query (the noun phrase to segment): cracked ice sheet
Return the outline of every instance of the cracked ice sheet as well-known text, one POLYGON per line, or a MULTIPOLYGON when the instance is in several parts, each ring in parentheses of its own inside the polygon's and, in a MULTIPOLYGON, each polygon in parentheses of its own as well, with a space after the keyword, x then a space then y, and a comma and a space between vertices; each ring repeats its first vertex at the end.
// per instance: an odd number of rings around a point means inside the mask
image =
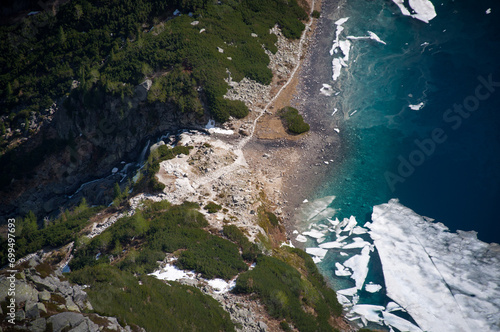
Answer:
POLYGON ((301 213, 303 217, 301 219, 308 221, 309 223, 313 223, 319 221, 327 219, 335 214, 335 209, 327 207, 332 203, 336 196, 328 196, 309 202, 305 203, 302 208, 301 213))
POLYGON ((426 331, 497 331, 500 324, 500 246, 496 244, 488 244, 478 240, 474 232, 464 232, 450 233, 444 224, 432 222, 400 204, 397 200, 392 200, 385 204, 374 206, 370 234, 378 251, 381 260, 388 296, 404 307, 421 328, 426 331))

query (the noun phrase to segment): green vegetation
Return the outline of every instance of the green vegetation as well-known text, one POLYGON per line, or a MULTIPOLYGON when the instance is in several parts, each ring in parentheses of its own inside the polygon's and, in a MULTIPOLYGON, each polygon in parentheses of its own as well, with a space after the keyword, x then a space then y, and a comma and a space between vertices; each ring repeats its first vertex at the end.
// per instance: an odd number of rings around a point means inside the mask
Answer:
POLYGON ((320 17, 320 12, 316 10, 314 10, 311 15, 313 18, 317 18, 316 19, 320 17))
MULTIPOLYGON (((103 209, 102 207, 89 207, 84 199, 79 206, 70 211, 66 210, 58 219, 48 223, 40 229, 35 216, 31 211, 23 220, 22 218, 16 219, 16 246, 15 244, 16 256, 18 259, 26 255, 37 251, 45 247, 50 247, 55 248, 66 244, 76 239, 77 233, 81 231, 88 223, 89 219, 99 211, 103 209)), ((2 266, 7 263, 7 256, 8 252, 7 248, 8 240, 1 237, 0 242, 0 261, 2 266)))
POLYGON ((4 106, 0 115, 12 113, 11 122, 24 121, 30 111, 42 111, 62 96, 70 94, 70 101, 67 106, 84 108, 91 111, 99 107, 107 95, 126 97, 134 95, 134 87, 147 77, 153 78, 154 83, 148 97, 149 102, 171 102, 184 112, 203 113, 200 100, 206 100, 209 109, 218 121, 226 121, 229 115, 244 117, 248 111, 241 102, 229 101, 222 98, 228 87, 224 80, 227 67, 235 80, 246 76, 267 85, 273 76, 267 66, 269 60, 261 45, 276 53, 276 36, 269 34, 269 29, 278 24, 287 38, 299 38, 308 14, 293 0, 244 0, 240 1, 172 0, 125 0, 94 2, 87 0, 75 0, 60 6, 55 16, 49 10, 29 17, 14 25, 0 27, 0 57, 0 99, 4 106), (76 89, 70 90, 73 80, 81 82, 76 89), (176 8, 185 14, 176 17, 172 15, 176 8), (224 48, 224 53, 218 52, 217 47, 224 48), (195 20, 199 21, 199 25, 190 25, 195 20), (189 11, 193 12, 193 17, 186 15, 189 11), (257 34, 256 38, 251 37, 251 33, 257 34))
POLYGON ((223 225, 223 234, 232 241, 236 243, 240 247, 242 254, 243 259, 247 261, 254 261, 261 253, 261 252, 256 244, 249 241, 248 239, 238 227, 234 225, 223 225))
POLYGON ((282 120, 286 129, 290 132, 294 134, 300 134, 309 131, 310 127, 309 124, 305 123, 303 117, 299 114, 298 110, 292 107, 287 106, 281 109, 278 113, 282 120))
POLYGON ((120 322, 139 326, 148 331, 234 331, 234 326, 226 312, 222 309, 217 301, 193 287, 181 285, 175 282, 165 283, 152 277, 146 276, 135 277, 130 273, 125 272, 106 264, 96 265, 71 273, 70 280, 75 283, 91 285, 87 292, 94 309, 98 314, 117 317, 120 322))
POLYGON ((158 261, 163 261, 166 252, 175 254, 179 257, 176 263, 180 268, 195 270, 207 278, 217 278, 229 279, 247 269, 236 244, 203 230, 209 224, 198 210, 198 204, 187 202, 181 205, 172 205, 166 201, 159 202, 144 202, 141 210, 137 210, 133 216, 120 219, 104 232, 90 241, 78 241, 75 256, 70 265, 73 272, 68 276, 72 282, 90 285, 88 292, 92 304, 96 312, 102 315, 115 316, 122 322, 139 326, 149 331, 181 331, 185 330, 206 331, 233 331, 234 327, 228 315, 214 299, 195 288, 181 285, 175 282, 166 283, 145 275, 158 268, 158 261))
POLYGON ((207 210, 208 213, 215 213, 221 210, 222 208, 222 206, 213 202, 210 202, 204 207, 206 211, 207 210))
POLYGON ((202 214, 197 210, 199 206, 194 203, 185 203, 179 206, 174 206, 165 201, 157 203, 146 203, 144 210, 139 210, 131 217, 122 218, 99 236, 78 248, 70 265, 72 270, 76 270, 110 261, 111 258, 116 261, 116 266, 125 271, 142 274, 153 272, 157 267, 157 261, 164 260, 165 252, 172 253, 177 252, 178 256, 177 265, 184 269, 194 270, 209 278, 216 277, 226 279, 230 279, 238 273, 246 270, 247 266, 240 255, 236 245, 215 235, 209 233, 201 228, 206 227, 208 223, 202 214))
POLYGON ((135 185, 134 189, 137 191, 144 191, 161 192, 165 187, 165 185, 159 182, 156 176, 160 168, 160 163, 165 160, 173 159, 180 154, 189 155, 189 151, 194 147, 188 146, 177 146, 173 148, 169 148, 167 145, 162 145, 157 149, 149 154, 147 163, 143 171, 141 180, 135 185))
POLYGON ((287 318, 299 331, 333 331, 334 329, 329 322, 331 315, 339 316, 342 309, 338 302, 334 291, 328 288, 324 280, 309 255, 298 249, 287 248, 275 253, 276 257, 262 256, 258 257, 256 267, 252 270, 239 275, 234 292, 248 294, 255 293, 264 304, 270 315, 276 318, 287 318), (312 309, 315 314, 311 314, 312 309))

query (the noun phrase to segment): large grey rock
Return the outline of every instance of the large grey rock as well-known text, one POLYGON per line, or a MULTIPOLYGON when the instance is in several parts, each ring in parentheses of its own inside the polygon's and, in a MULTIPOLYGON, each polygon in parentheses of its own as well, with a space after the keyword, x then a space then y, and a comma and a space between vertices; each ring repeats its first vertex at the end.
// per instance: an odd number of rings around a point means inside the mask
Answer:
POLYGON ((72 332, 98 332, 99 330, 99 326, 91 321, 89 318, 85 318, 79 325, 69 331, 72 332))
POLYGON ((51 296, 50 292, 46 291, 48 290, 43 290, 43 291, 38 293, 39 302, 40 301, 49 301, 51 297, 51 296))
POLYGON ((53 332, 59 332, 66 328, 74 328, 78 326, 86 318, 82 314, 78 313, 70 312, 64 312, 59 314, 52 316, 48 319, 48 323, 52 324, 52 328, 53 332))
POLYGON ((40 276, 36 275, 30 275, 28 278, 32 281, 37 288, 41 290, 46 290, 50 292, 54 292, 57 288, 55 284, 55 278, 51 277, 41 278, 40 276))
POLYGON ((74 303, 71 297, 67 297, 66 300, 66 306, 67 310, 76 312, 80 312, 80 310, 78 306, 74 303))
POLYGON ((15 313, 15 320, 19 322, 23 322, 26 318, 26 315, 24 310, 20 310, 15 313))
POLYGON ((32 332, 42 332, 46 331, 47 327, 47 323, 45 318, 39 318, 31 322, 31 323, 28 329, 32 332))
POLYGON ((72 296, 73 294, 73 289, 71 285, 70 285, 68 281, 65 281, 61 282, 57 279, 56 278, 57 282, 56 281, 57 290, 60 292, 65 296, 72 296))
POLYGON ((39 303, 34 303, 30 304, 26 304, 25 308, 26 312, 26 318, 29 319, 35 319, 40 317, 40 313, 39 309, 37 305, 39 303))
POLYGON ((23 281, 17 280, 16 281, 16 294, 15 298, 16 300, 16 304, 18 304, 26 302, 34 303, 38 301, 38 291, 30 285, 23 281))

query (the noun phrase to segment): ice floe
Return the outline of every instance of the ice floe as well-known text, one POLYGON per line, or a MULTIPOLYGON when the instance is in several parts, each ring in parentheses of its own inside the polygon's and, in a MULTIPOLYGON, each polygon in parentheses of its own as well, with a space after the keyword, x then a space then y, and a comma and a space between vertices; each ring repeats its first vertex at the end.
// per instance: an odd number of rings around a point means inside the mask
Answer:
POLYGON ((373 207, 372 222, 369 226, 371 235, 380 257, 388 296, 404 307, 421 328, 426 331, 498 331, 500 324, 500 246, 496 244, 488 244, 478 240, 475 233, 459 231, 452 233, 442 223, 435 223, 402 205, 396 200, 373 207))
POLYGON ((416 332, 422 332, 422 330, 418 327, 406 320, 389 312, 383 311, 382 313, 384 321, 385 324, 389 326, 393 327, 401 331, 416 332))
POLYGON ((421 109, 425 106, 424 102, 420 102, 419 104, 410 104, 409 107, 411 109, 417 111, 421 109))
POLYGON ((375 293, 381 290, 382 288, 382 286, 377 284, 371 283, 371 282, 365 285, 365 289, 366 291, 371 293, 375 293))
POLYGON ((296 237, 296 241, 304 243, 307 242, 307 238, 304 236, 300 234, 296 237))
POLYGON ((398 6, 401 11, 403 15, 412 17, 427 23, 431 20, 437 16, 434 6, 432 2, 428 0, 408 0, 409 9, 406 7, 403 0, 392 0, 398 6))
POLYGON ((328 250, 320 248, 306 248, 305 252, 317 258, 322 260, 326 255, 328 251, 328 250))
POLYGON ((320 87, 320 93, 326 96, 330 96, 335 92, 332 87, 332 86, 328 84, 323 84, 321 89, 320 87))
POLYGON ((312 229, 312 230, 304 232, 302 234, 316 239, 323 238, 325 235, 325 231, 320 231, 312 229))
POLYGON ((366 32, 370 35, 368 36, 347 36, 346 38, 350 40, 357 40, 370 39, 380 43, 386 45, 386 42, 381 39, 380 38, 380 37, 373 32, 372 31, 368 31, 366 32))
POLYGON ((490 14, 491 12, 491 8, 489 8, 486 10, 486 14, 490 14))
POLYGON ((343 266, 343 265, 338 262, 335 263, 336 269, 335 274, 338 276, 351 276, 352 274, 352 272, 348 269, 343 266))
POLYGON ((380 325, 382 325, 383 321, 383 319, 379 314, 386 308, 383 306, 364 304, 360 304, 358 305, 354 305, 351 310, 351 313, 354 313, 359 315, 363 321, 364 324, 366 325, 368 321, 376 323, 380 325))
POLYGON ((361 254, 353 256, 344 262, 344 266, 350 268, 353 272, 351 276, 355 281, 356 289, 362 289, 368 272, 368 265, 370 258, 370 246, 366 246, 362 249, 361 254))

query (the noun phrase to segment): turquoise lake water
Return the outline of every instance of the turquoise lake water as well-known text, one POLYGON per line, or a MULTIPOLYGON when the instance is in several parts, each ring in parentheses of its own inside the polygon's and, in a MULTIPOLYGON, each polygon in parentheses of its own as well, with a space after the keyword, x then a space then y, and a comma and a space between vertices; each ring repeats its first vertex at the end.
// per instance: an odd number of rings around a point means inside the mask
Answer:
MULTIPOLYGON (((500 243, 500 218, 497 210, 500 198, 500 4, 491 0, 467 1, 433 1, 437 16, 428 23, 404 15, 392 1, 351 0, 346 2, 334 16, 330 29, 336 30, 335 20, 348 16, 339 40, 347 40, 347 36, 364 37, 373 32, 386 44, 370 39, 352 39, 347 67, 343 68, 337 81, 323 82, 331 85, 339 94, 330 96, 331 108, 325 111, 325 117, 338 121, 342 145, 340 162, 330 174, 328 180, 311 199, 333 195, 337 197, 330 206, 337 211, 331 217, 341 219, 354 215, 360 226, 371 219, 372 207, 394 198, 421 215, 431 217, 444 224, 452 230, 477 231, 479 240, 500 243), (332 112, 336 107, 339 111, 332 118, 332 112)), ((337 289, 352 287, 354 282, 348 278, 335 278, 335 261, 346 260, 330 251, 319 267, 337 289)), ((367 280, 383 285, 383 277, 377 256, 372 254, 367 280)), ((376 294, 360 291, 360 303, 388 304, 383 290, 376 294)), ((331 57, 342 57, 342 52, 331 57)))

